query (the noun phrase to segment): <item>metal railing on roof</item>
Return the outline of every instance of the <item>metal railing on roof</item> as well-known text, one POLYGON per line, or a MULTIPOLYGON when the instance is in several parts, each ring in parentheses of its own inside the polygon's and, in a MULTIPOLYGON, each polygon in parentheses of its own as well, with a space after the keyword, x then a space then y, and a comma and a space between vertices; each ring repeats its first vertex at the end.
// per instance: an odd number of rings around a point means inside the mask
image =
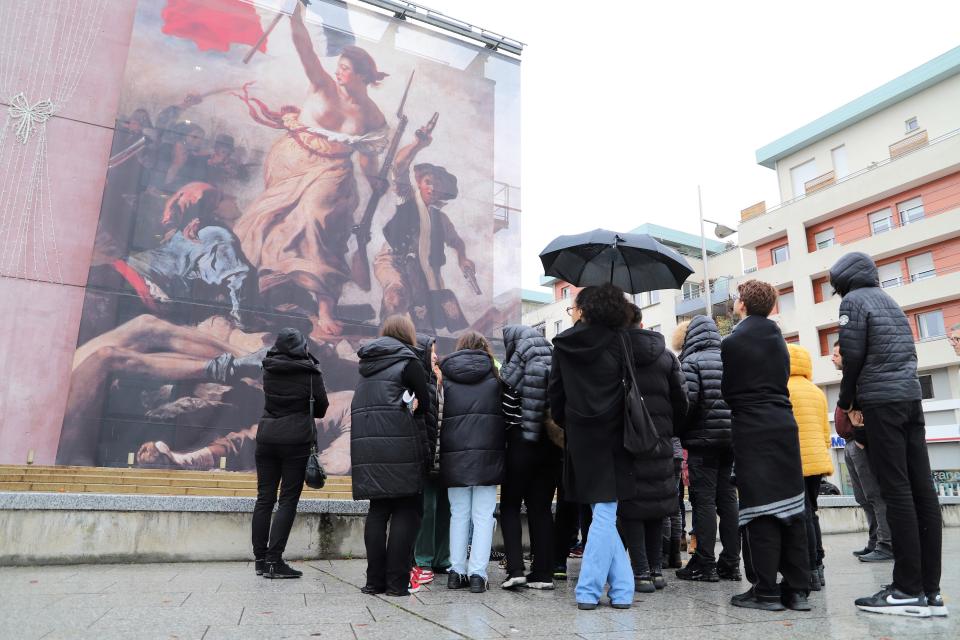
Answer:
POLYGON ((762 218, 767 215, 808 197, 814 193, 821 193, 887 164, 897 161, 959 135, 960 135, 960 127, 940 136, 929 140, 927 144, 899 155, 874 162, 864 168, 836 180, 831 184, 818 189, 813 193, 800 195, 767 209, 762 213, 754 216, 745 221, 741 221, 740 226, 746 222, 762 218))

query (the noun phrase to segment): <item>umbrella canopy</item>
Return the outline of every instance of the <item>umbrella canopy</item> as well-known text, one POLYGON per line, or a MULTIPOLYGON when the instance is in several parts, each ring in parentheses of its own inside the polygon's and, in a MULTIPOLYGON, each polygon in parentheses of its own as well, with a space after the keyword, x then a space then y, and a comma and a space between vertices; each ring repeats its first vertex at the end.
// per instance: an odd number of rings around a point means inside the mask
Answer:
POLYGON ((648 235, 621 233, 600 229, 576 235, 560 236, 552 241, 539 255, 547 276, 552 276, 581 287, 612 283, 628 293, 636 293, 664 289, 678 289, 693 272, 688 262, 677 252, 663 245, 648 235))

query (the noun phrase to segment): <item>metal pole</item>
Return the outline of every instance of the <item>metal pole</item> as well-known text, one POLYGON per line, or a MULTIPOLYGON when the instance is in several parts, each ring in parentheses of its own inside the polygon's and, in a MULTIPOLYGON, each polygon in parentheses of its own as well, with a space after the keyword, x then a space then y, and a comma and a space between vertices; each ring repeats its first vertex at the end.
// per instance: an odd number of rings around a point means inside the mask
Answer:
POLYGON ((704 228, 704 221, 702 211, 702 198, 700 185, 698 185, 698 198, 701 238, 701 247, 704 278, 704 292, 706 312, 707 317, 712 317, 712 303, 710 289, 710 284, 708 266, 708 257, 706 248, 704 228))

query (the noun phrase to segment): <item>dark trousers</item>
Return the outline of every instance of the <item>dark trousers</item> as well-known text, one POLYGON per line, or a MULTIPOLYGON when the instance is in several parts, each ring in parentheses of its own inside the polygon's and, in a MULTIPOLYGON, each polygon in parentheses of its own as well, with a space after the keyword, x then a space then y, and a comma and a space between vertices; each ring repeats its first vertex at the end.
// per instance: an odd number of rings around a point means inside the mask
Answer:
POLYGON ((686 526, 684 494, 684 487, 682 477, 682 458, 674 458, 674 477, 678 495, 678 502, 677 511, 664 517, 662 528, 663 554, 669 556, 671 545, 678 550, 686 526))
POLYGON ((776 597, 781 595, 781 586, 777 582, 777 572, 783 576, 783 589, 808 593, 810 580, 809 563, 806 546, 806 526, 803 518, 795 519, 788 524, 773 516, 764 516, 752 520, 742 528, 744 564, 747 578, 753 585, 755 595, 776 597))
POLYGON ((821 480, 821 475, 804 477, 806 499, 805 500, 805 515, 807 535, 807 547, 811 570, 823 564, 824 552, 822 544, 822 538, 818 514, 818 499, 821 480))
POLYGON ((425 487, 423 497, 423 505, 420 530, 416 540, 414 564, 422 568, 445 571, 450 568, 449 547, 450 509, 447 488, 443 486, 438 478, 428 478, 425 487))
POLYGON ((560 462, 558 450, 550 443, 530 443, 524 440, 518 428, 514 428, 508 436, 506 455, 506 478, 501 488, 500 507, 500 522, 504 542, 508 575, 521 574, 524 569, 522 539, 521 504, 525 503, 526 507, 532 557, 531 576, 534 581, 543 582, 552 581, 554 547, 551 505, 556 488, 557 467, 560 462))
POLYGON ((297 505, 303 489, 307 462, 310 450, 310 444, 280 444, 258 443, 255 452, 258 492, 252 518, 252 543, 255 558, 275 563, 281 560, 296 514, 297 505), (277 495, 278 487, 280 491, 278 510, 273 514, 274 505, 278 502, 277 495))
POLYGON ((866 450, 887 507, 887 520, 890 529, 895 560, 893 572, 893 584, 906 594, 913 595, 938 591, 941 574, 942 520, 938 498, 933 485, 925 437, 925 425, 921 401, 886 404, 863 409, 864 421, 867 426, 869 439, 866 450))
POLYGON ((628 550, 633 571, 635 576, 644 576, 661 573, 662 549, 661 539, 664 519, 660 518, 645 520, 620 518, 619 523, 620 532, 628 550))
POLYGON ((405 592, 408 587, 409 575, 415 542, 419 531, 422 508, 422 495, 417 495, 404 497, 371 499, 364 530, 364 538, 367 556, 367 586, 398 592, 405 592), (387 532, 389 522, 389 539, 387 532))
POLYGON ((587 536, 592 520, 592 511, 590 506, 566 501, 562 484, 561 473, 557 474, 558 479, 557 504, 554 522, 553 536, 554 544, 554 566, 565 568, 572 543, 576 541, 579 531, 580 535, 580 543, 585 547, 587 540, 587 536))
POLYGON ((702 454, 690 452, 688 459, 690 494, 693 510, 693 529, 697 537, 696 557, 707 563, 715 563, 715 547, 718 529, 717 520, 719 514, 719 530, 722 547, 719 563, 728 567, 738 567, 740 558, 740 539, 738 523, 739 511, 736 489, 732 481, 733 453, 729 452, 716 455, 702 454))

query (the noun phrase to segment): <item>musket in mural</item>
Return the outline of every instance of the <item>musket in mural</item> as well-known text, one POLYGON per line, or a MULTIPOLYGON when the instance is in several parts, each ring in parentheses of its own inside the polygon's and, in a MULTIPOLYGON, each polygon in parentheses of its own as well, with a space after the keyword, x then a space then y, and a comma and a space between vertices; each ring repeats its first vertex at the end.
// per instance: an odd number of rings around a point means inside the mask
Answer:
MULTIPOLYGON (((311 336, 311 351, 320 359, 332 406, 320 423, 321 459, 329 474, 349 473, 350 402, 357 377, 356 349, 391 314, 408 314, 421 332, 438 336, 441 351, 451 348, 455 333, 470 326, 489 335, 506 322, 519 320, 519 299, 493 297, 493 81, 396 47, 396 20, 333 2, 251 2, 244 0, 139 0, 126 67, 121 105, 107 172, 93 264, 90 271, 57 461, 62 464, 124 466, 131 451, 137 465, 193 469, 214 469, 225 456, 228 468, 250 469, 262 400, 259 363, 280 328, 293 325, 311 336), (408 122, 421 124, 409 134, 408 122)), ((442 38, 424 31, 420 38, 442 38)))

